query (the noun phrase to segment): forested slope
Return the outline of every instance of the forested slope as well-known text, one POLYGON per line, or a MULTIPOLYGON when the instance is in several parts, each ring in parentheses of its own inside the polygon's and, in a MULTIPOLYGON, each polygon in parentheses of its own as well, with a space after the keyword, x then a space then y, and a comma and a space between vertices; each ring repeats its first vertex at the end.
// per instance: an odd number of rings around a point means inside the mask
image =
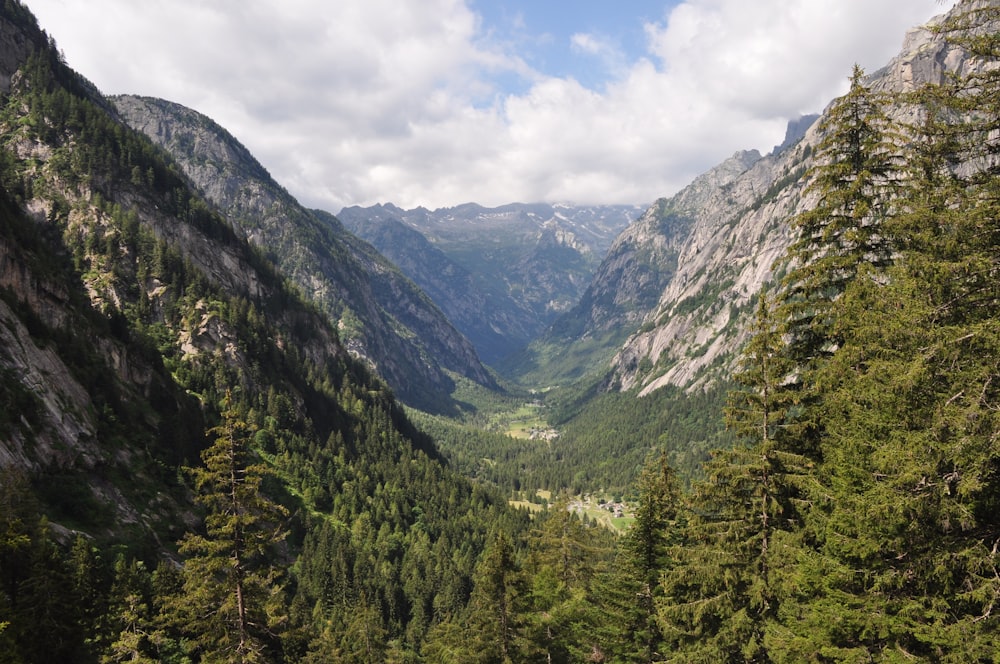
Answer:
MULTIPOLYGON (((548 636, 543 654, 555 661, 686 662, 995 662, 1000 656, 998 640, 1000 451, 997 446, 1000 405, 1000 171, 996 157, 1000 107, 1000 2, 962 2, 935 29, 962 67, 936 81, 893 93, 871 85, 860 69, 852 73, 850 92, 833 103, 819 126, 808 193, 816 203, 792 218, 790 243, 757 305, 724 414, 737 443, 714 453, 689 491, 684 492, 666 457, 653 460, 639 479, 640 505, 634 526, 620 542, 615 567, 584 580, 567 580, 542 626, 548 636)), ((538 624, 527 611, 510 615, 511 636, 494 660, 530 661, 538 652, 538 624)), ((542 580, 527 564, 509 573, 531 589, 507 586, 510 605, 540 596, 542 580)))
POLYGON ((117 111, 128 124, 168 151, 206 199, 221 210, 228 220, 285 273, 336 325, 344 346, 390 384, 399 398, 409 405, 429 411, 449 412, 454 406, 449 395, 455 388, 450 372, 495 389, 496 385, 468 340, 462 336, 434 303, 373 247, 347 231, 335 217, 306 209, 278 184, 238 140, 207 117, 192 110, 164 100, 124 95, 112 99, 117 111))
POLYGON ((668 549, 657 603, 664 661, 874 661, 981 662, 997 660, 998 536, 997 383, 1000 353, 1000 311, 996 145, 1000 5, 994 2, 964 2, 937 28, 953 49, 966 49, 967 68, 939 82, 894 95, 867 87, 862 71, 855 70, 850 92, 831 106, 821 126, 811 189, 818 203, 794 219, 795 240, 783 261, 782 278, 758 303, 756 322, 726 414, 743 444, 714 456, 668 532, 679 544, 668 549))
POLYGON ((0 321, 0 626, 0 652, 4 661, 298 661, 332 651, 363 661, 383 661, 388 650, 415 653, 433 625, 468 608, 476 566, 491 530, 516 538, 528 521, 489 490, 473 486, 445 466, 432 441, 411 424, 387 387, 345 351, 329 321, 189 185, 178 166, 154 145, 118 120, 110 103, 62 62, 56 47, 24 6, 9 0, 0 13, 3 106, 0 112, 0 321))

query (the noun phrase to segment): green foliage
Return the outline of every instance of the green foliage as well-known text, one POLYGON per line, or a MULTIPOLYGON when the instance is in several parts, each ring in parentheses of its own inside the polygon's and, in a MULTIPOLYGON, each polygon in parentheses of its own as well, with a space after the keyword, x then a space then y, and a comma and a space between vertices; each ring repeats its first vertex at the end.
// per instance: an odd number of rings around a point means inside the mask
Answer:
POLYGON ((183 591, 171 600, 168 614, 190 641, 192 651, 203 659, 248 663, 274 660, 283 625, 286 601, 281 583, 282 570, 276 563, 276 551, 285 539, 286 510, 262 492, 264 477, 270 470, 254 460, 251 446, 253 430, 227 395, 221 423, 210 431, 216 441, 201 454, 205 466, 191 469, 198 502, 205 510, 205 535, 189 533, 180 541, 179 552, 185 556, 183 591))
MULTIPOLYGON (((28 495, 45 499, 37 510, 100 537, 93 542, 105 562, 91 602, 68 601, 54 589, 72 576, 70 553, 41 527, 0 566, 10 583, 1 594, 3 635, 17 661, 123 660, 134 657, 179 662, 234 645, 248 656, 260 646, 272 662, 306 657, 311 644, 353 648, 359 627, 383 645, 370 658, 411 657, 431 626, 467 607, 473 572, 491 527, 517 534, 527 526, 527 514, 512 511, 493 491, 474 486, 444 466, 434 443, 414 427, 387 388, 343 351, 331 326, 188 187, 159 150, 109 116, 106 103, 41 51, 27 64, 20 84, 5 101, 2 142, 5 149, 25 139, 44 145, 51 158, 25 160, 4 149, 1 228, 26 273, 55 287, 69 324, 60 327, 17 296, 8 302, 37 345, 53 349, 93 401, 99 452, 86 463, 55 466, 29 481, 28 495), (248 460, 243 513, 220 513, 217 457, 193 478, 204 490, 205 529, 183 537, 179 555, 165 551, 184 531, 178 512, 190 510, 178 465, 190 465, 205 448, 205 422, 218 419, 217 406, 228 388, 240 394, 239 414, 224 413, 221 422, 251 457, 258 456, 272 472, 258 475, 259 464, 248 460), (258 496, 290 512, 280 523, 288 538, 247 559, 244 591, 266 615, 249 612, 250 637, 241 643, 226 618, 234 615, 233 569, 225 559, 242 528, 261 533, 278 517, 264 516, 258 496), (248 275, 249 289, 228 274, 206 274, 201 246, 229 254, 248 275), (142 505, 142 523, 126 526, 117 519, 116 506, 93 486, 116 488, 124 510, 142 505), (19 203, 30 198, 51 203, 49 219, 37 222, 22 214, 19 203), (79 605, 100 608, 101 620, 73 615, 79 605), (212 619, 194 619, 196 607, 214 604, 212 619), (352 562, 343 576, 328 561, 342 556, 352 562), (167 554, 183 566, 181 572, 155 564, 167 554), (367 609, 360 624, 350 608, 363 599, 367 609), (323 535, 345 527, 351 535, 345 542, 323 535), (120 551, 124 556, 117 572, 107 568, 120 551), (138 569, 156 569, 151 581, 138 569), (8 598, 17 610, 7 617, 8 598), (49 639, 32 626, 51 630, 49 639), (51 621, 26 619, 51 614, 51 621)), ((2 391, 4 398, 29 406, 13 425, 27 440, 36 418, 28 392, 18 383, 2 391)))
POLYGON ((672 549, 680 543, 679 539, 683 524, 681 509, 683 505, 681 487, 674 471, 663 454, 658 458, 652 458, 644 468, 637 482, 639 504, 635 511, 635 521, 619 543, 619 554, 611 571, 605 573, 604 583, 594 595, 595 602, 605 617, 599 624, 602 651, 611 661, 630 662, 654 662, 664 655, 665 638, 657 617, 657 605, 662 602, 663 586, 660 582, 661 576, 674 566, 672 549))
POLYGON ((641 398, 631 393, 606 393, 587 403, 587 407, 560 427, 560 437, 552 443, 550 452, 559 463, 554 465, 557 480, 548 484, 550 488, 567 487, 579 493, 599 486, 610 492, 625 491, 632 485, 650 454, 660 450, 664 450, 669 461, 686 483, 700 474, 700 467, 711 449, 731 446, 721 413, 728 386, 717 385, 703 392, 688 393, 667 387, 641 398))
POLYGON ((725 429, 721 412, 726 396, 726 388, 720 386, 692 394, 665 388, 641 399, 631 394, 585 392, 576 397, 564 393, 546 397, 542 412, 558 429, 558 436, 552 440, 517 438, 440 418, 415 415, 421 427, 431 434, 454 468, 462 474, 495 485, 509 495, 515 493, 532 497, 539 490, 568 491, 578 493, 602 490, 609 493, 628 493, 650 453, 664 448, 671 464, 686 482, 699 475, 701 465, 712 448, 730 446, 730 435, 725 429))
MULTIPOLYGON (((798 220, 800 238, 788 254, 793 263, 775 316, 765 297, 727 413, 744 446, 715 456, 690 498, 691 514, 673 565, 663 577, 662 628, 674 647, 668 661, 995 661, 993 605, 996 598, 996 452, 988 441, 995 438, 997 330, 995 174, 981 152, 996 126, 997 110, 991 103, 1000 80, 991 67, 986 73, 925 90, 907 100, 925 108, 922 125, 890 127, 855 70, 851 91, 829 113, 814 180, 821 204, 798 220), (909 173, 900 179, 899 146, 906 144, 909 173), (907 142, 894 138, 903 129, 911 133, 907 142)), ((944 30, 958 30, 1000 15, 993 8, 971 10, 944 30)), ((991 39, 959 39, 975 50, 991 39)), ((995 49, 983 48, 978 55, 996 57, 995 49)))

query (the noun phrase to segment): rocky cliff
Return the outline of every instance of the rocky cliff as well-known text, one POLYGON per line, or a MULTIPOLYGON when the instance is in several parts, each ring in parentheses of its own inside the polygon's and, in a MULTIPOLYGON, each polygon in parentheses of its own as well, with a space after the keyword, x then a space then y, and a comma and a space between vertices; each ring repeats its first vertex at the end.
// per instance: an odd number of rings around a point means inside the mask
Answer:
POLYGON ((437 306, 418 288, 372 246, 353 235, 332 215, 305 209, 273 179, 252 155, 230 134, 202 114, 167 101, 123 95, 112 99, 124 120, 168 151, 207 199, 217 206, 265 255, 276 263, 337 323, 344 345, 381 375, 406 403, 429 410, 445 409, 454 386, 449 371, 492 388, 495 384, 468 341, 459 333, 437 306))
MULTIPOLYGON (((812 150, 818 139, 814 115, 790 123, 788 138, 770 154, 738 153, 672 197, 659 201, 619 237, 575 313, 576 327, 569 326, 563 356, 573 357, 610 329, 628 337, 615 351, 606 385, 646 394, 666 384, 694 390, 730 375, 739 349, 745 341, 753 303, 762 286, 772 280, 775 260, 783 255, 793 236, 788 221, 815 202, 806 194, 812 150), (626 322, 625 328, 614 328, 617 319, 626 322)), ((900 55, 868 77, 874 90, 904 92, 926 83, 940 83, 948 72, 965 72, 971 65, 963 50, 933 30, 933 24, 913 29, 906 35, 900 55)), ((909 117, 914 110, 901 106, 893 111, 901 118, 909 117)), ((963 11, 978 3, 959 3, 963 11)))
MULTIPOLYGON (((750 302, 771 278, 775 260, 783 254, 792 237, 788 221, 815 202, 805 195, 812 146, 819 140, 814 125, 799 142, 758 161, 728 184, 703 191, 692 210, 693 229, 678 258, 679 269, 640 329, 623 346, 613 363, 616 380, 622 389, 638 388, 643 395, 665 384, 694 388, 731 372, 736 353, 743 343, 751 311, 750 302)), ((927 83, 941 83, 948 72, 967 72, 968 61, 962 49, 946 41, 929 26, 912 29, 906 36, 900 54, 868 78, 873 89, 890 92, 907 92, 927 83)), ((692 192, 687 188, 669 201, 671 207, 690 206, 692 192)), ((901 119, 909 116, 913 110, 901 106, 894 111, 901 119)), ((964 3, 963 11, 975 3, 964 3)))
MULTIPOLYGON (((372 495, 374 485, 389 486, 388 473, 408 478, 405 485, 407 524, 432 508, 426 504, 410 513, 422 482, 446 481, 454 497, 472 489, 444 468, 432 443, 409 423, 390 389, 342 346, 336 328, 245 235, 243 229, 206 202, 163 150, 123 123, 113 105, 66 65, 26 8, 13 1, 0 6, 0 114, 0 491, 20 486, 62 541, 81 531, 89 538, 153 557, 171 548, 182 532, 197 526, 190 486, 179 466, 195 465, 224 403, 238 403, 255 434, 254 443, 275 471, 275 491, 289 500, 311 501, 301 514, 330 508, 329 495, 314 488, 334 474, 324 463, 335 464, 344 487, 357 486, 360 495, 372 495)), ((274 194, 257 179, 234 189, 251 208, 274 194)), ((371 280, 372 294, 405 302, 412 291, 377 293, 397 282, 371 280)), ((353 260, 371 271, 389 268, 369 247, 369 256, 353 260)), ((474 509, 467 503, 453 511, 464 515, 474 509)), ((329 222, 317 219, 312 229, 329 228, 329 222)))

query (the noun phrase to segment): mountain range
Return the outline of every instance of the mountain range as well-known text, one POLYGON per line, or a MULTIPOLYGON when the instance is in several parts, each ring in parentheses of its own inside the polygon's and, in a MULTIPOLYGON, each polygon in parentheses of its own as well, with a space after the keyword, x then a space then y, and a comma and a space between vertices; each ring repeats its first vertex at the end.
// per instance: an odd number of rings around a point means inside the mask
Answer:
MULTIPOLYGON (((201 193, 288 274, 310 299, 335 321, 346 348, 380 374, 405 402, 428 411, 448 412, 457 376, 494 390, 497 386, 486 364, 520 385, 536 388, 598 380, 604 390, 633 391, 640 396, 667 385, 687 390, 708 388, 730 374, 746 335, 753 303, 792 238, 787 221, 813 203, 807 195, 817 114, 791 120, 785 139, 766 156, 754 150, 737 152, 670 198, 662 198, 644 210, 638 206, 575 207, 544 204, 512 204, 492 209, 470 204, 436 210, 404 210, 391 204, 346 208, 336 213, 305 209, 274 180, 234 137, 203 115, 163 100, 123 96, 112 99, 121 118, 170 152, 201 193)), ((927 29, 916 29, 907 36, 900 56, 868 78, 875 89, 902 90, 942 78, 944 67, 961 68, 953 47, 927 29)))
POLYGON ((306 209, 298 203, 231 134, 200 113, 166 101, 122 95, 112 100, 120 117, 169 152, 201 194, 225 215, 248 240, 291 277, 304 294, 335 322, 343 344, 387 381, 404 402, 431 411, 446 410, 454 385, 453 374, 495 389, 494 380, 468 342, 427 296, 374 248, 351 233, 332 215, 306 209))
MULTIPOLYGON (((754 302, 763 287, 773 281, 775 261, 784 254, 794 237, 788 221, 816 203, 808 193, 819 116, 811 115, 790 122, 786 139, 765 157, 754 151, 740 151, 699 177, 675 195, 657 201, 617 238, 580 301, 503 370, 530 383, 564 384, 588 375, 608 389, 647 395, 662 386, 672 386, 688 391, 702 389, 731 375, 750 326, 754 302)), ((943 81, 952 73, 968 74, 972 63, 966 52, 935 31, 932 24, 908 31, 899 55, 866 78, 873 91, 904 92, 943 81)), ((912 111, 899 105, 894 112, 900 118, 912 111)))
POLYGON ((641 206, 579 206, 536 204, 512 204, 492 209, 470 204, 430 211, 422 208, 403 210, 390 204, 367 207, 348 207, 336 215, 348 229, 372 243, 380 252, 396 264, 436 302, 456 326, 474 344, 480 357, 492 367, 539 336, 557 317, 575 305, 617 235, 642 212, 641 206))
MULTIPOLYGON (((248 554, 246 569, 264 562, 282 575, 269 574, 280 614, 304 629, 313 610, 288 618, 287 605, 315 607, 331 622, 356 613, 359 606, 393 607, 390 628, 399 639, 408 628, 418 642, 430 627, 427 606, 455 612, 468 602, 468 589, 490 525, 504 521, 516 530, 528 523, 498 493, 473 483, 449 468, 435 442, 415 426, 363 351, 349 349, 345 326, 313 292, 331 289, 362 312, 382 315, 398 337, 402 326, 378 308, 348 297, 397 298, 399 320, 437 311, 413 285, 361 241, 337 238, 338 227, 292 206, 252 160, 225 161, 248 169, 236 179, 208 178, 204 182, 239 187, 244 198, 225 215, 185 171, 184 166, 123 120, 128 102, 108 99, 65 64, 55 44, 24 5, 11 1, 0 8, 0 392, 0 652, 10 661, 98 662, 122 633, 106 622, 127 568, 148 582, 154 569, 159 583, 197 569, 183 543, 213 532, 202 472, 214 446, 223 445, 231 503, 250 486, 253 505, 271 505, 269 527, 280 528, 281 546, 248 554), (279 267, 274 246, 300 253, 302 273, 315 269, 313 283, 303 285, 279 267), (295 587, 283 585, 291 561, 301 564, 295 587), (306 248, 297 234, 308 232, 322 241, 306 248), (339 587, 336 604, 321 596, 324 588, 339 587), (286 237, 267 224, 295 226, 286 237), (404 579, 403 570, 422 580, 418 588, 404 579), (253 217, 264 206, 275 218, 253 217), (330 273, 348 281, 331 284, 330 273)), ((441 338, 427 340, 466 352, 472 377, 491 383, 468 343, 436 314, 441 338)), ((240 520, 236 533, 252 532, 253 506, 241 504, 226 513, 240 520)), ((204 630, 224 602, 216 598, 191 622, 192 633, 204 630)), ((157 650, 162 661, 173 646, 149 635, 137 648, 157 650)), ((148 616, 151 585, 130 600, 132 609, 148 616)), ((200 648, 178 635, 175 650, 200 648)), ((197 601, 197 593, 179 591, 178 602, 197 601)), ((213 583, 221 578, 211 573, 188 580, 213 583)), ((302 631, 301 652, 313 637, 302 631)), ((223 153, 235 146, 211 143, 223 153)))

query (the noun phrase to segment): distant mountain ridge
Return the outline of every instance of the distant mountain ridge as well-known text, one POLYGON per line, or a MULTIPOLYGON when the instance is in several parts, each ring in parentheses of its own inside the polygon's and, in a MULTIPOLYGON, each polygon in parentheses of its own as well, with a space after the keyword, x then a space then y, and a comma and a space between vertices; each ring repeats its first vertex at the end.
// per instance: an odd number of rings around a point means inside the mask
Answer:
POLYGON ((169 152, 204 195, 241 229, 248 239, 281 267, 338 325, 344 344, 353 354, 366 360, 408 404, 435 411, 445 407, 454 386, 449 371, 491 388, 496 384, 470 345, 427 296, 370 245, 354 236, 332 215, 307 210, 296 201, 231 134, 205 116, 169 101, 133 96, 117 96, 112 99, 123 119, 169 152))
POLYGON ((731 182, 761 157, 757 150, 738 153, 715 168, 700 176, 681 193, 692 200, 686 205, 673 205, 662 198, 618 236, 578 304, 558 319, 544 335, 504 370, 532 383, 553 381, 559 385, 574 381, 597 368, 607 365, 616 351, 658 302, 664 289, 673 281, 680 264, 681 254, 694 229, 693 210, 704 193, 731 182))
POLYGON ((537 337, 557 317, 574 306, 617 234, 641 214, 642 206, 579 206, 517 203, 491 208, 471 203, 450 208, 404 210, 392 204, 345 208, 336 215, 350 230, 372 243, 430 295, 454 323, 475 345, 483 360, 492 365, 537 337))

